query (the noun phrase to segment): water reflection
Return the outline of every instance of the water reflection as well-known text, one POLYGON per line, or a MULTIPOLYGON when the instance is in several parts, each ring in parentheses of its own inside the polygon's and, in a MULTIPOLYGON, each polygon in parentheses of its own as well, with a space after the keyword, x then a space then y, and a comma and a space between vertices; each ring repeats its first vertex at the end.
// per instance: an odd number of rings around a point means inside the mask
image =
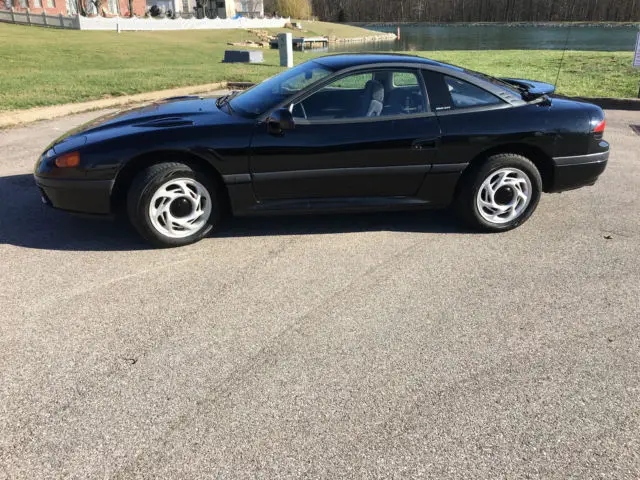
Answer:
MULTIPOLYGON (((633 51, 635 44, 638 28, 633 26, 579 26, 501 25, 437 25, 414 24, 401 26, 401 39, 397 41, 384 41, 373 43, 331 45, 329 50, 333 52, 358 51, 379 51, 462 50, 485 50, 518 49, 561 50, 566 46, 571 50, 608 51, 633 51)), ((366 26, 371 29, 388 32, 396 32, 397 25, 386 26, 366 26)))

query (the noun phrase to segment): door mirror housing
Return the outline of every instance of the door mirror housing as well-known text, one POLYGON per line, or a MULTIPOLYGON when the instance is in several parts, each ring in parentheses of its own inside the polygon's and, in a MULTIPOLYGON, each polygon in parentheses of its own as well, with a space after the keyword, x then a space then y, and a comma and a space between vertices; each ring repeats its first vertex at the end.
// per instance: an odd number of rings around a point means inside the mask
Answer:
POLYGON ((267 120, 267 126, 269 133, 274 134, 282 135, 286 130, 291 130, 295 128, 295 122, 292 114, 290 110, 286 108, 282 108, 274 111, 270 115, 267 120))

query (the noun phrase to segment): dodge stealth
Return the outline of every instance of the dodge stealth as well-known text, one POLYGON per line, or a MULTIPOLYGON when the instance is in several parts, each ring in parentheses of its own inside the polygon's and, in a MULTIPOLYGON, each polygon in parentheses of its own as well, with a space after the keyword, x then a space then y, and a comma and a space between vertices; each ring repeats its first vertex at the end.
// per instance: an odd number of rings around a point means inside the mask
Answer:
POLYGON ((177 246, 193 243, 218 228, 222 215, 260 215, 418 209, 450 206, 473 228, 498 232, 518 227, 532 215, 543 192, 558 192, 593 184, 606 167, 610 146, 602 139, 606 121, 601 107, 556 96, 552 85, 523 79, 498 78, 419 57, 390 54, 344 54, 318 58, 291 68, 241 93, 235 92, 220 98, 180 97, 104 117, 69 132, 49 146, 36 163, 35 180, 45 204, 73 212, 108 215, 126 215, 143 238, 157 246, 177 246))

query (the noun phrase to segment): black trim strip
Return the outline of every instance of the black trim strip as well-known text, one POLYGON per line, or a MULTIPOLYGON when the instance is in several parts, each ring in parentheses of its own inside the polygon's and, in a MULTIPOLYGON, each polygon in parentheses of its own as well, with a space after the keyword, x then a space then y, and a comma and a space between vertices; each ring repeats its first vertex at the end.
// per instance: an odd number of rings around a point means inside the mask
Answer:
POLYGON ((502 103, 498 104, 483 105, 474 107, 470 107, 458 108, 453 107, 447 110, 436 110, 436 115, 441 117, 442 116, 456 115, 460 114, 480 112, 499 110, 508 109, 513 107, 514 105, 505 101, 501 98, 502 103))
POLYGON ((424 118, 434 117, 437 115, 432 112, 420 112, 422 113, 408 114, 401 114, 372 117, 365 117, 343 118, 310 120, 301 118, 295 118, 294 120, 297 125, 329 125, 334 124, 338 125, 343 124, 370 123, 374 122, 393 121, 409 119, 424 118))
POLYGON ((421 207, 429 204, 430 202, 426 200, 412 196, 385 196, 383 197, 330 197, 298 199, 276 200, 268 200, 251 206, 249 210, 275 212, 282 211, 286 212, 295 211, 342 211, 346 210, 353 211, 360 211, 368 209, 375 209, 395 207, 421 207))
POLYGON ((408 165, 404 166, 365 167, 345 168, 333 168, 323 169, 282 171, 255 173, 253 175, 254 179, 258 181, 263 180, 277 180, 307 178, 312 178, 331 177, 347 175, 375 175, 394 174, 427 173, 431 169, 431 165, 408 165))
POLYGON ((458 173, 463 171, 468 165, 468 163, 458 163, 454 164, 433 164, 430 172, 434 174, 439 173, 458 173))
POLYGON ((581 164, 599 163, 606 162, 609 157, 609 150, 598 153, 583 155, 563 157, 557 157, 553 158, 553 160, 557 166, 582 165, 581 164))
POLYGON ((94 189, 98 190, 101 189, 110 191, 115 183, 115 180, 98 180, 76 179, 72 178, 66 179, 43 177, 38 175, 34 175, 34 179, 37 186, 58 189, 94 189))
POLYGON ((247 173, 248 174, 236 174, 222 175, 223 181, 227 184, 232 184, 251 183, 251 175, 247 173))

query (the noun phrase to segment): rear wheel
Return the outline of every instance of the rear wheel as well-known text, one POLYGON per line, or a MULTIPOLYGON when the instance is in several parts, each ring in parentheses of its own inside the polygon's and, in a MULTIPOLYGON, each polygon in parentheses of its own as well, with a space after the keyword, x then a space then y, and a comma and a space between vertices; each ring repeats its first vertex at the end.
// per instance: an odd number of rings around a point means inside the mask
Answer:
POLYGON ((129 219, 138 232, 153 245, 161 247, 175 247, 193 243, 204 237, 220 222, 220 204, 214 184, 207 176, 185 164, 170 162, 151 166, 140 172, 134 180, 128 194, 127 205, 129 219))
POLYGON ((466 175, 456 200, 458 213, 469 225, 475 228, 487 231, 505 231, 515 228, 525 222, 536 209, 542 190, 542 180, 539 172, 533 163, 525 157, 514 154, 499 154, 490 157, 480 166, 471 171, 466 175))

